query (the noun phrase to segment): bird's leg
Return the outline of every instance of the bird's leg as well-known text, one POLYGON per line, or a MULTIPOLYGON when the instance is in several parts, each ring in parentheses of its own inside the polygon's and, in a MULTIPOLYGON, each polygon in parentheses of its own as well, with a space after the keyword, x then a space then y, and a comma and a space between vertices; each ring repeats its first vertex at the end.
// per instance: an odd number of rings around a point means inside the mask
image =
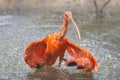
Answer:
POLYGON ((61 65, 64 55, 63 55, 59 57, 59 63, 58 67, 61 68, 61 65))
POLYGON ((58 67, 61 68, 61 63, 62 61, 60 59, 58 67))

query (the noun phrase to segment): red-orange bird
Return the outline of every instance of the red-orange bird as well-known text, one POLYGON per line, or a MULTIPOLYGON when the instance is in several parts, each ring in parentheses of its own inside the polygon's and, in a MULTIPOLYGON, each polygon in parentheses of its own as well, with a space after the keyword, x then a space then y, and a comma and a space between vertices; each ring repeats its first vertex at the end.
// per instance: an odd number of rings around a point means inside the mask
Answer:
POLYGON ((73 65, 73 64, 77 66, 77 68, 83 68, 87 71, 91 72, 95 70, 97 71, 98 70, 98 66, 96 61, 90 52, 83 48, 73 43, 66 38, 65 35, 67 31, 68 25, 68 21, 71 20, 71 21, 76 28, 78 32, 79 38, 80 36, 80 34, 77 26, 75 22, 72 17, 72 13, 69 11, 65 11, 64 15, 63 20, 62 30, 59 32, 54 33, 50 35, 49 35, 46 37, 44 39, 29 43, 25 51, 24 56, 24 61, 32 68, 40 68, 44 66, 52 66, 55 62, 58 57, 59 57, 59 68, 61 65, 61 63, 63 59, 66 49, 70 55, 74 58, 66 61, 66 65, 69 66, 73 65))

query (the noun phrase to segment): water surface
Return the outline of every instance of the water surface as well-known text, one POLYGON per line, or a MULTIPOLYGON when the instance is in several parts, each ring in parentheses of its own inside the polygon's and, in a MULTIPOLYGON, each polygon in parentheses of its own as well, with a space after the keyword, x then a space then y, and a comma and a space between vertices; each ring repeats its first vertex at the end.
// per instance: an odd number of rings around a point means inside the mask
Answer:
MULTIPOLYGON (((120 21, 119 14, 115 13, 111 14, 107 14, 104 18, 98 19, 95 18, 95 14, 94 12, 90 12, 79 10, 69 9, 73 12, 73 16, 76 22, 79 26, 80 31, 81 33, 82 39, 78 39, 77 33, 75 29, 70 23, 69 28, 69 29, 66 36, 69 39, 73 42, 85 48, 90 51, 97 61, 99 66, 99 68, 98 72, 88 73, 84 71, 80 70, 80 71, 76 70, 76 68, 68 68, 64 66, 64 62, 63 61, 62 68, 63 69, 58 69, 57 66, 57 61, 56 64, 52 67, 48 67, 48 69, 43 69, 35 71, 32 70, 24 63, 23 56, 26 46, 29 42, 35 41, 43 38, 49 34, 51 34, 60 30, 61 29, 62 21, 64 10, 58 10, 52 9, 54 10, 35 9, 37 10, 25 11, 18 11, 3 13, 0 14, 0 66, 0 80, 34 80, 32 79, 39 80, 49 80, 47 79, 54 80, 105 80, 119 80, 120 78, 120 21)), ((70 58, 70 56, 66 54, 65 56, 66 58, 70 58)))

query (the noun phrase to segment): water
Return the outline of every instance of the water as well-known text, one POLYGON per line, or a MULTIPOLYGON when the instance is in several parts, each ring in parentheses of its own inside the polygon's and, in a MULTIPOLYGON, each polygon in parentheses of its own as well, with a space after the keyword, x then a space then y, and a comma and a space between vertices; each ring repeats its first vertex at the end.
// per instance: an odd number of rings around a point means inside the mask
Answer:
MULTIPOLYGON (((120 18, 117 16, 120 16, 119 14, 115 13, 110 13, 103 18, 101 19, 96 19, 95 16, 94 12, 84 11, 71 9, 69 10, 73 11, 73 16, 79 26, 80 31, 81 33, 82 39, 78 39, 77 33, 75 29, 72 25, 69 25, 69 29, 67 33, 67 38, 71 40, 73 42, 85 48, 90 51, 97 61, 99 66, 98 72, 88 73, 84 71, 78 71, 74 68, 68 68, 64 66, 64 62, 62 65, 62 69, 58 69, 56 65, 56 64, 52 67, 48 67, 48 69, 43 69, 35 71, 30 69, 24 62, 23 57, 24 52, 27 44, 30 42, 38 40, 43 38, 49 34, 51 34, 60 30, 61 29, 63 12, 66 10, 60 10, 52 9, 54 10, 39 9, 35 9, 37 10, 23 11, 18 11, 3 13, 0 14, 0 66, 0 80, 49 80, 47 79, 54 80, 119 80, 120 78, 120 26, 120 18)), ((66 53, 66 58, 71 58, 66 53)))

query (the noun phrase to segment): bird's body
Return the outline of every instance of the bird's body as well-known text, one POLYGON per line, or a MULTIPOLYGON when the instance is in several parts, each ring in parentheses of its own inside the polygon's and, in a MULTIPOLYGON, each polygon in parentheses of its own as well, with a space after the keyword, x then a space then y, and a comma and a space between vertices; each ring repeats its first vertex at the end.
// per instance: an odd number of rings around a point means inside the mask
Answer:
POLYGON ((40 68, 44 66, 52 66, 55 62, 58 57, 59 59, 59 68, 61 65, 61 63, 64 57, 65 51, 68 51, 69 54, 74 57, 74 59, 68 60, 66 61, 66 65, 68 65, 73 62, 77 63, 76 64, 76 66, 80 67, 84 67, 86 70, 92 72, 90 71, 97 70, 98 66, 97 67, 97 63, 93 56, 92 56, 90 52, 79 46, 78 46, 75 44, 69 41, 65 36, 66 32, 67 32, 68 24, 68 20, 71 19, 72 13, 70 12, 65 12, 64 14, 62 30, 60 32, 54 33, 45 37, 44 39, 33 42, 28 45, 25 52, 24 57, 24 61, 32 68, 40 68))
MULTIPOLYGON (((25 55, 26 55, 24 58, 27 63, 28 61, 28 65, 29 63, 28 58, 30 61, 30 63, 33 62, 33 66, 32 64, 31 67, 32 68, 36 67, 35 66, 34 64, 37 64, 38 66, 38 63, 42 64, 41 66, 47 65, 49 66, 53 65, 58 57, 61 58, 59 57, 63 58, 64 56, 64 55, 66 48, 65 39, 60 40, 62 41, 57 40, 57 34, 59 33, 55 33, 51 35, 48 35, 45 39, 30 43, 26 49, 25 55), (42 59, 44 60, 41 60, 42 59)), ((62 59, 61 60, 62 62, 62 59)))

